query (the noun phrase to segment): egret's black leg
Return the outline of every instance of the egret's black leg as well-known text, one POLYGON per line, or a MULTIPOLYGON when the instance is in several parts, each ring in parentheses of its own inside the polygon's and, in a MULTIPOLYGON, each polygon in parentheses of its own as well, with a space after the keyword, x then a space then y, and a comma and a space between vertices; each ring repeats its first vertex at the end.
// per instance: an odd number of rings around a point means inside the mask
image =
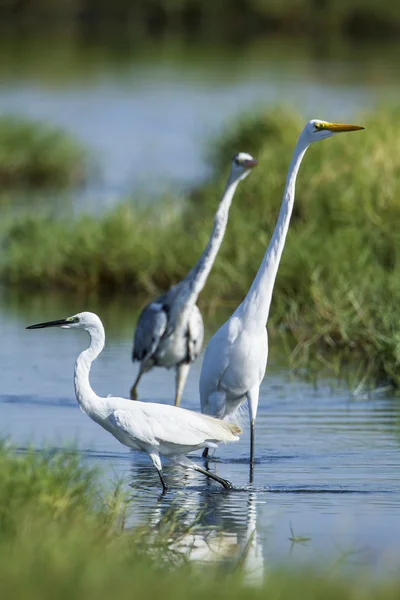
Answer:
POLYGON ((204 449, 202 454, 202 458, 208 458, 209 454, 209 448, 207 447, 205 448, 204 449))
POLYGON ((165 495, 168 490, 168 487, 165 480, 162 470, 157 468, 158 475, 159 475, 163 490, 161 495, 165 495))
POLYGON ((197 465, 194 465, 194 469, 208 477, 213 479, 219 483, 226 489, 232 489, 233 487, 231 483, 231 482, 220 477, 211 472, 204 469, 197 465))
POLYGON ((250 471, 249 482, 253 484, 254 474, 254 460, 255 438, 255 425, 254 421, 251 421, 250 428, 250 471))

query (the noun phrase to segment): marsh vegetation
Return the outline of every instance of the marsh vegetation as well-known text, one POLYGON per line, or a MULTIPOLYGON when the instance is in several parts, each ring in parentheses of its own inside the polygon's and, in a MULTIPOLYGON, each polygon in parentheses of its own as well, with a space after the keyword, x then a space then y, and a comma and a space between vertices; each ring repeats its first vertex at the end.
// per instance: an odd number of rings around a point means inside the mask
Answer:
POLYGON ((87 172, 89 168, 89 159, 88 152, 75 138, 64 131, 46 122, 34 121, 10 115, 1 115, 0 120, 0 184, 2 188, 23 187, 33 188, 49 186, 58 188, 82 183, 87 177, 87 172))
POLYGON ((186 541, 196 532, 196 520, 184 525, 181 512, 177 509, 167 511, 158 523, 132 528, 126 528, 127 519, 135 507, 119 487, 106 491, 102 487, 97 473, 83 465, 72 450, 41 455, 32 450, 18 456, 13 449, 3 445, 0 450, 0 472, 2 484, 0 494, 0 573, 4 597, 39 599, 73 597, 77 599, 102 598, 150 597, 187 598, 201 599, 216 596, 226 599, 259 598, 288 600, 294 597, 309 600, 338 598, 371 600, 377 598, 389 600, 398 598, 398 581, 374 582, 359 578, 344 579, 329 571, 294 571, 270 569, 264 580, 252 585, 246 582, 242 566, 246 550, 232 559, 229 564, 188 562, 184 549, 191 550, 186 541))
MULTIPOLYGON (((3 281, 20 289, 70 292, 84 296, 89 294, 108 295, 127 293, 139 301, 168 287, 185 276, 203 249, 209 236, 214 212, 225 181, 228 157, 243 147, 259 158, 260 166, 238 191, 230 216, 228 230, 200 303, 203 311, 210 317, 218 307, 235 307, 244 296, 258 268, 276 222, 290 156, 303 120, 291 110, 276 109, 257 116, 243 117, 239 124, 228 126, 225 135, 212 142, 212 178, 191 191, 182 207, 167 201, 145 205, 127 201, 99 217, 85 215, 64 221, 42 213, 20 215, 3 226, 3 257, 0 272, 3 281)), ((399 108, 382 108, 358 117, 367 130, 350 138, 344 136, 310 148, 299 174, 294 213, 274 292, 270 327, 290 331, 296 346, 294 362, 301 365, 317 355, 322 365, 327 357, 339 353, 344 362, 354 357, 363 361, 365 374, 375 380, 398 384, 399 336, 397 302, 400 292, 400 240, 396 224, 400 218, 399 198, 399 108)))
POLYGON ((295 5, 288 0, 278 2, 258 1, 236 2, 232 0, 216 3, 211 0, 181 0, 172 3, 165 0, 159 0, 148 3, 124 0, 93 2, 89 0, 49 2, 36 1, 28 3, 7 3, 2 6, 2 19, 7 23, 27 23, 38 28, 49 22, 60 25, 74 25, 85 30, 88 26, 100 29, 106 24, 123 25, 141 36, 171 32, 183 34, 217 35, 242 37, 274 31, 289 32, 297 34, 332 35, 342 34, 354 37, 377 35, 396 35, 400 27, 400 10, 395 0, 382 0, 378 3, 358 0, 339 0, 318 3, 307 0, 302 0, 295 5))

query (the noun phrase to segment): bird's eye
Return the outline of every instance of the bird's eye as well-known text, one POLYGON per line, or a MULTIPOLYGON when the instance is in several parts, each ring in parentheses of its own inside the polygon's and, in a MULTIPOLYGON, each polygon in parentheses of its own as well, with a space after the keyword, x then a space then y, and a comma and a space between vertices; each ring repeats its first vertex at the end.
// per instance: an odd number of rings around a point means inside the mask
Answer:
POLYGON ((316 123, 314 126, 316 131, 320 131, 322 129, 322 125, 320 123, 316 123))
POLYGON ((70 317, 66 319, 67 322, 72 323, 79 323, 79 317, 73 316, 75 317, 70 317))

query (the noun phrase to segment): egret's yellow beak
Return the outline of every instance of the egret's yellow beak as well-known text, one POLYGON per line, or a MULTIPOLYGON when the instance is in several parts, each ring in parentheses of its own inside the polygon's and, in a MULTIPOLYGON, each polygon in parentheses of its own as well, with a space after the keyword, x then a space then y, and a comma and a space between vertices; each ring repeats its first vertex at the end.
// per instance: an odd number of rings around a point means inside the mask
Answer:
POLYGON ((324 124, 324 129, 328 130, 334 133, 345 132, 356 131, 365 129, 364 128, 364 127, 356 125, 346 124, 330 123, 326 123, 328 124, 324 124))

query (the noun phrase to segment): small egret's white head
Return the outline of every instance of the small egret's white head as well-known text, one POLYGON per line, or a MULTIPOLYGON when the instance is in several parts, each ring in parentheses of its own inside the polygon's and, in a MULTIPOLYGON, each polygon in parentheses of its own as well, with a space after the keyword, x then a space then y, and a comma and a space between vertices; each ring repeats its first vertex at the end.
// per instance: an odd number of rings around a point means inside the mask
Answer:
POLYGON ((308 122, 305 127, 302 135, 305 135, 310 143, 328 138, 338 133, 356 131, 365 129, 361 126, 344 124, 332 123, 316 119, 313 119, 308 122))
POLYGON ((100 318, 95 314, 91 312, 82 312, 64 319, 41 323, 29 326, 25 329, 35 329, 52 327, 71 328, 78 328, 85 329, 86 331, 102 329, 103 327, 100 318))
POLYGON ((244 152, 240 152, 234 156, 232 160, 231 179, 234 180, 243 180, 259 162, 249 154, 244 152))

